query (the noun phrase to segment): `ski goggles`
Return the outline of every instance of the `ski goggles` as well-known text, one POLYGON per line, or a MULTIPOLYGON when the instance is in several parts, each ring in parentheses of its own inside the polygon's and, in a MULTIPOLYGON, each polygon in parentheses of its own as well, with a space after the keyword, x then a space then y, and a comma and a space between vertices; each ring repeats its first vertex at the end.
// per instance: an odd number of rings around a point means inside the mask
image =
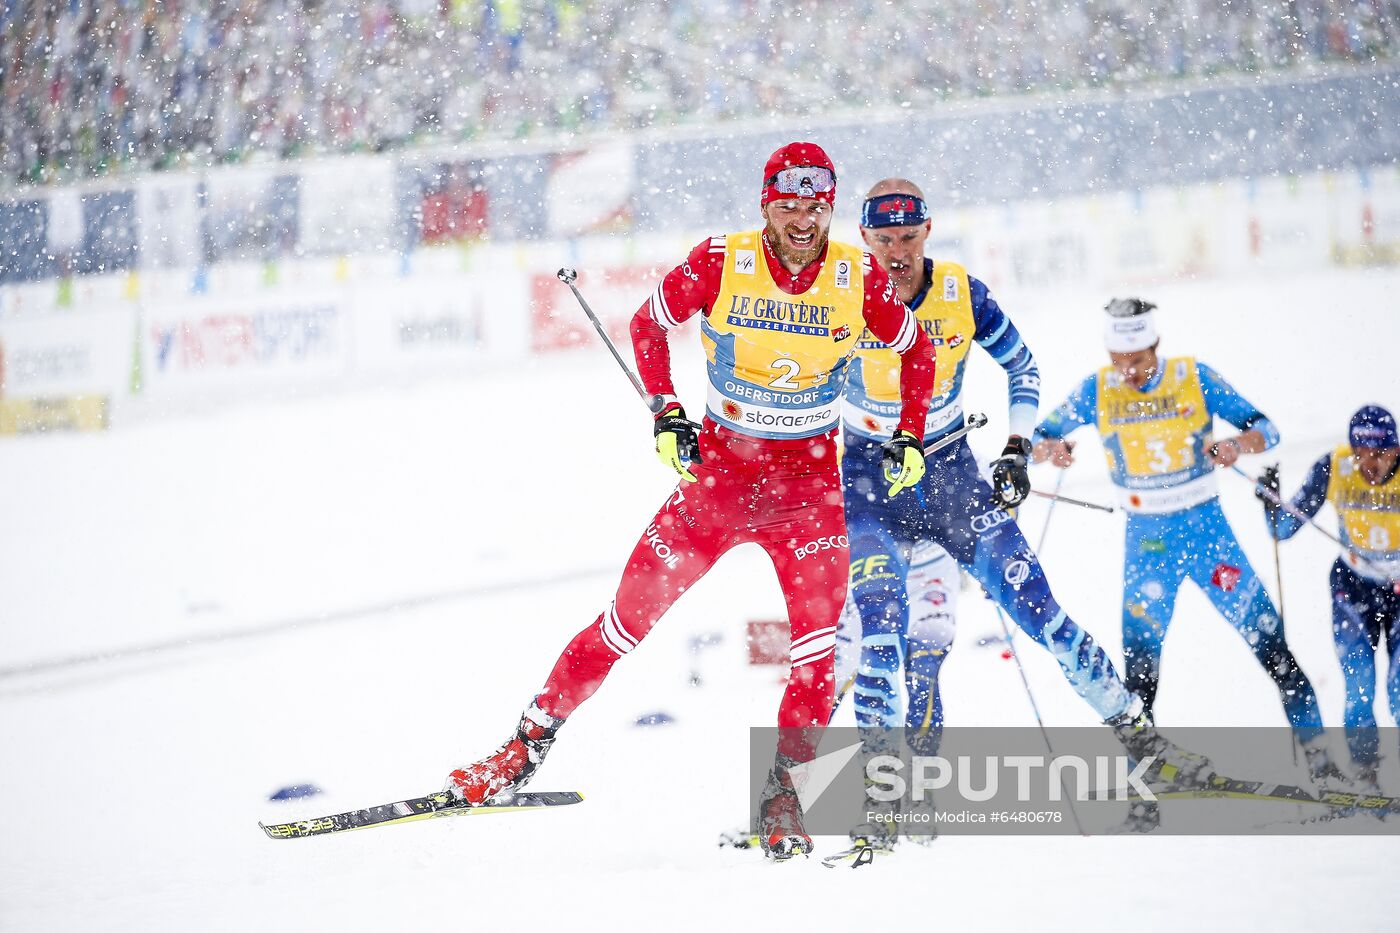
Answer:
POLYGON ((914 225, 921 224, 929 219, 929 211, 926 203, 923 199, 911 194, 893 193, 867 199, 862 206, 861 226, 868 228, 914 225))
POLYGON ((1113 298, 1104 308, 1110 317, 1129 318, 1149 313, 1157 308, 1154 303, 1137 298, 1113 298))
POLYGON ((819 199, 830 203, 834 202, 834 193, 836 180, 834 171, 828 168, 817 166, 795 166, 782 169, 767 178, 764 183, 764 203, 786 197, 819 199))

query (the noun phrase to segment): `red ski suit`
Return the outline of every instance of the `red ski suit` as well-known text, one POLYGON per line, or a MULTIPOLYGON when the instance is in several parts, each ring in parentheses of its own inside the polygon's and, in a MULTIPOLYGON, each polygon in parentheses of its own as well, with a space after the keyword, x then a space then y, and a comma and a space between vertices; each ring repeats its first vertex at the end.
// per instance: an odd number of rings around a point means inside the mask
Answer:
MULTIPOLYGON (((615 662, 635 647, 670 606, 731 547, 748 541, 760 545, 772 559, 785 597, 791 632, 791 674, 779 709, 780 751, 797 760, 809 760, 813 751, 805 727, 826 725, 832 705, 835 635, 848 581, 848 552, 835 429, 809 437, 764 439, 718 424, 707 415, 699 440, 703 463, 691 465, 698 482, 680 482, 642 534, 629 559, 613 603, 564 649, 536 702, 548 715, 565 718, 597 689, 615 662)), ((631 332, 641 380, 651 394, 674 396, 666 332, 700 311, 708 316, 719 293, 725 255, 723 236, 698 244, 684 263, 671 271, 633 318, 631 332)), ((870 332, 902 353, 900 426, 920 436, 934 379, 934 351, 928 339, 896 296, 884 271, 866 255, 862 314, 870 332)), ((802 295, 814 283, 827 253, 795 276, 783 267, 764 238, 763 253, 775 283, 787 294, 802 295)))

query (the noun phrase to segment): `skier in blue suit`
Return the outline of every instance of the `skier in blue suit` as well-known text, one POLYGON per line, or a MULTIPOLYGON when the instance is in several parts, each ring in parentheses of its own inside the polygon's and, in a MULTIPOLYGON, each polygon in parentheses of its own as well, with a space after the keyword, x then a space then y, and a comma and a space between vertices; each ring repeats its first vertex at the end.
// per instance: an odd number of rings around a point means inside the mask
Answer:
MULTIPOLYGON (((1290 503, 1294 512, 1313 518, 1330 501, 1336 514, 1343 551, 1334 562, 1329 575, 1335 648, 1344 674, 1346 700, 1344 718, 1351 758, 1364 791, 1378 793, 1379 735, 1376 725, 1376 652, 1384 639, 1390 658, 1384 681, 1391 714, 1400 714, 1400 439, 1393 414, 1379 405, 1365 405, 1354 414, 1349 425, 1348 442, 1319 457, 1290 503)), ((1287 540, 1301 528, 1303 521, 1260 493, 1272 534, 1279 540, 1287 540)), ((1280 487, 1277 467, 1268 467, 1259 482, 1277 496, 1280 487)))
POLYGON ((1088 378, 1035 429, 1035 459, 1065 467, 1074 461, 1068 435, 1082 426, 1095 425, 1101 434, 1112 478, 1127 514, 1124 575, 1123 642, 1128 687, 1151 707, 1159 684, 1161 650, 1181 583, 1188 578, 1197 584, 1242 637, 1276 685, 1286 715, 1306 753, 1315 782, 1343 778, 1327 752, 1315 691, 1287 645, 1280 615, 1239 544, 1218 502, 1216 467, 1230 467, 1242 454, 1262 452, 1279 442, 1276 426, 1212 369, 1190 357, 1159 358, 1154 304, 1130 297, 1109 303, 1104 335, 1111 363, 1088 378), (1216 441, 1212 433, 1217 416, 1237 427, 1239 434, 1216 441))
MULTIPOLYGON (((871 189, 862 211, 862 236, 936 349, 936 382, 922 441, 928 447, 965 425, 961 396, 965 361, 974 342, 1003 367, 1008 377, 1010 437, 987 483, 969 446, 961 439, 927 456, 927 471, 914 496, 889 496, 881 440, 891 436, 899 383, 894 353, 866 333, 858 344, 843 402, 843 479, 851 560, 847 631, 858 613, 861 633, 853 697, 867 753, 886 753, 893 734, 903 729, 905 743, 917 755, 935 754, 943 722, 937 677, 951 642, 951 616, 919 612, 928 630, 910 632, 910 572, 915 559, 930 569, 915 573, 913 598, 920 601, 925 578, 947 584, 949 573, 931 568, 947 559, 923 546, 936 543, 973 576, 1023 631, 1055 657, 1070 684, 1116 732, 1134 758, 1141 759, 1148 744, 1189 773, 1204 776, 1210 762, 1174 747, 1157 735, 1142 701, 1131 694, 1099 645, 1056 603, 1041 566, 1010 511, 1029 495, 1028 461, 1039 393, 1039 373, 1029 349, 985 286, 956 263, 925 258, 922 251, 931 226, 922 192, 906 179, 886 179, 871 189)), ((848 654, 837 670, 854 667, 848 654)))

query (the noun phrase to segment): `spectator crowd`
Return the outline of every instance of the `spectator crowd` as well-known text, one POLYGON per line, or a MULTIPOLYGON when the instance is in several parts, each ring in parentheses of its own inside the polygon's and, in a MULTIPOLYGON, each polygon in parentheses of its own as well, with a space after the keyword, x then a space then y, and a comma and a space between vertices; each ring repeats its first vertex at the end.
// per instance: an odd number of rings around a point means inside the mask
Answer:
POLYGON ((949 98, 1140 84, 1199 76, 1394 60, 1400 40, 1400 0, 656 0, 0 0, 0 185, 62 182, 109 172, 406 146, 417 143, 659 126, 881 106, 923 106, 949 98))

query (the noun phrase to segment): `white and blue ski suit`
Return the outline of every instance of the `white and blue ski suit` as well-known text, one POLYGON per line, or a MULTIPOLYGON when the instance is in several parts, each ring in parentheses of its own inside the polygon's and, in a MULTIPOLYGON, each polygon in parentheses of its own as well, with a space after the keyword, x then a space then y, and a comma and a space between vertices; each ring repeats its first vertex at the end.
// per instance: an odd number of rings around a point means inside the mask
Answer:
MULTIPOLYGON (((889 499, 881 462, 881 442, 889 437, 897 379, 892 352, 865 334, 852 365, 844 401, 844 452, 842 467, 851 561, 849 598, 858 612, 861 626, 860 661, 854 687, 857 721, 863 728, 905 728, 905 740, 917 755, 936 751, 942 723, 937 674, 951 644, 951 617, 935 621, 923 644, 909 630, 910 607, 906 586, 916 545, 931 543, 941 546, 964 568, 1031 638, 1052 652, 1073 688, 1106 720, 1127 711, 1132 699, 1103 650, 1055 601, 1040 564, 1012 515, 997 502, 968 445, 961 439, 927 456, 927 474, 915 492, 889 499)), ((955 263, 925 259, 926 286, 908 305, 936 347, 938 373, 923 440, 927 447, 964 425, 961 391, 966 357, 974 341, 1005 369, 1009 380, 1011 433, 1029 437, 1039 397, 1039 375, 1032 355, 985 285, 955 263)), ((938 557, 925 551, 918 560, 922 564, 938 557)))
POLYGON ((1213 443, 1213 419, 1219 416, 1242 431, 1257 430, 1270 448, 1279 441, 1276 426, 1211 368, 1188 357, 1163 359, 1150 380, 1140 389, 1127 384, 1111 366, 1090 376, 1036 428, 1035 439, 1064 438, 1082 426, 1096 425, 1102 438, 1111 476, 1128 517, 1126 525, 1122 624, 1127 686, 1151 707, 1158 689, 1162 647, 1182 581, 1191 579, 1243 638, 1277 687, 1287 719, 1304 742, 1321 732, 1321 719, 1314 690, 1287 645, 1280 615, 1233 533, 1219 504, 1215 466, 1206 453, 1213 443))
MULTIPOLYGON (((1337 514, 1340 537, 1347 547, 1333 564, 1329 575, 1334 643, 1344 676, 1346 701, 1344 719, 1350 753, 1355 765, 1374 771, 1379 760, 1379 735, 1374 711, 1377 679, 1376 652, 1384 639, 1390 656, 1384 683, 1392 715, 1400 714, 1400 471, 1393 471, 1381 484, 1369 484, 1354 466, 1351 447, 1344 445, 1315 461, 1302 487, 1291 499, 1293 508, 1311 518, 1330 500, 1337 514)), ((1304 523, 1280 509, 1274 516, 1270 530, 1279 541, 1289 539, 1304 523)))

